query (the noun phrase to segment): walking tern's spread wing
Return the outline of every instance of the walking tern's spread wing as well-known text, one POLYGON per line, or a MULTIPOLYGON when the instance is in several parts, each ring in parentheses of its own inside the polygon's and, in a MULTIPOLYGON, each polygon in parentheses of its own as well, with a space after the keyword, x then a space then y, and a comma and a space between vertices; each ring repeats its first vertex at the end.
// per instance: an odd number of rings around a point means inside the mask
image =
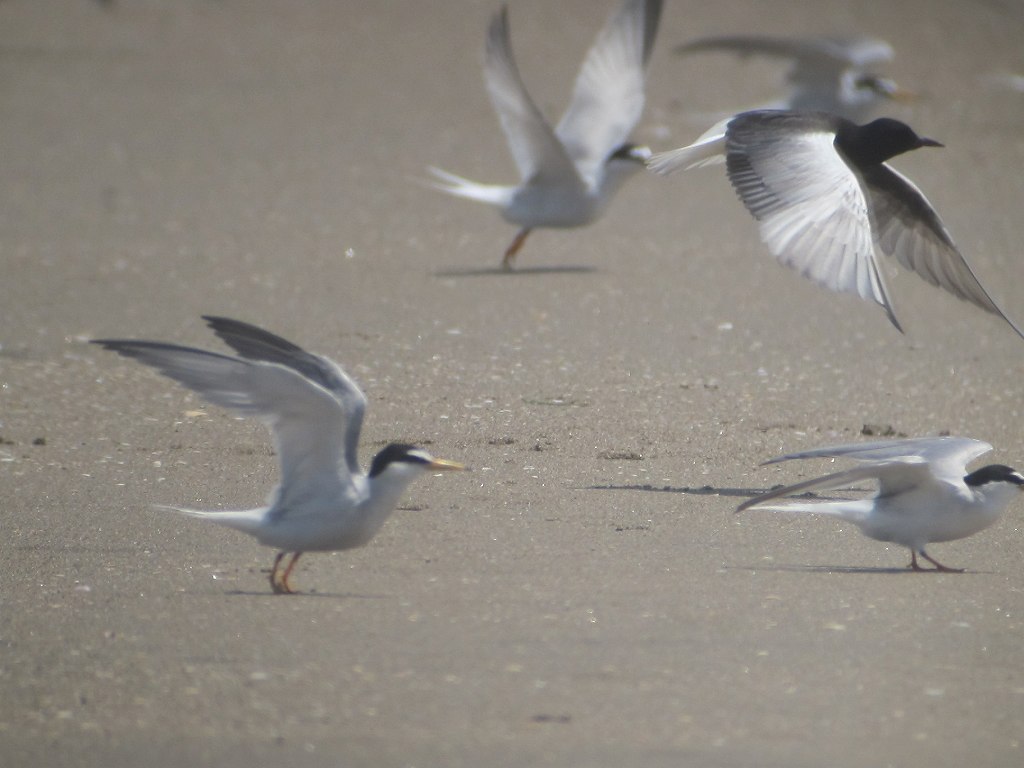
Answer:
POLYGON ((653 47, 662 5, 661 0, 628 0, 607 22, 587 55, 577 78, 572 100, 555 131, 583 179, 594 186, 609 155, 625 142, 641 117, 644 105, 645 67, 653 47))
POLYGON ((494 16, 488 31, 485 54, 485 78, 493 106, 498 115, 520 174, 523 181, 559 186, 581 183, 575 166, 554 132, 532 100, 524 85, 514 58, 510 38, 507 7, 503 6, 494 16))

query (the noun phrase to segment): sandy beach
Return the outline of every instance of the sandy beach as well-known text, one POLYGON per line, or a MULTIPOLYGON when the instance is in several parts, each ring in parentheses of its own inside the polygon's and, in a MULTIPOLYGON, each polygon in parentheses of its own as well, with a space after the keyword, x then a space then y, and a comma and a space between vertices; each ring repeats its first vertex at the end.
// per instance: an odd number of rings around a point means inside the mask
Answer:
MULTIPOLYGON (((966 574, 911 574, 906 550, 872 541, 837 521, 732 510, 756 491, 830 471, 827 462, 758 466, 777 454, 880 435, 966 435, 994 444, 986 460, 1024 468, 1021 395, 1024 343, 1000 320, 894 269, 889 282, 906 334, 897 333, 879 307, 824 291, 774 263, 720 169, 632 179, 601 220, 586 229, 534 232, 510 275, 495 268, 516 230, 492 210, 418 185, 432 165, 481 181, 512 182, 517 176, 480 74, 484 30, 498 2, 155 0, 0 1, 0 265, 0 563, 0 763, 6 766, 590 767, 1016 766, 1024 762, 1024 499, 990 530, 929 551, 966 574), (160 503, 224 510, 261 505, 278 470, 266 431, 87 341, 101 336, 156 339, 223 350, 199 317, 205 313, 243 318, 342 363, 368 395, 362 459, 397 439, 473 466, 474 472, 421 478, 377 538, 362 550, 305 556, 294 578, 304 595, 275 597, 266 584, 273 553, 245 536, 153 508, 160 503)), ((707 3, 668 0, 649 72, 646 112, 634 139, 661 151, 689 143, 719 115, 765 101, 778 91, 783 65, 710 54, 683 60, 671 48, 698 35, 868 33, 889 39, 898 55, 884 70, 920 97, 885 112, 946 144, 893 161, 928 195, 982 280, 1011 316, 1023 322, 1024 96, 996 76, 1024 72, 1024 11, 1017 2, 780 0, 707 3)), ((526 83, 547 115, 561 113, 581 59, 614 0, 518 0, 510 8, 513 42, 526 83)))

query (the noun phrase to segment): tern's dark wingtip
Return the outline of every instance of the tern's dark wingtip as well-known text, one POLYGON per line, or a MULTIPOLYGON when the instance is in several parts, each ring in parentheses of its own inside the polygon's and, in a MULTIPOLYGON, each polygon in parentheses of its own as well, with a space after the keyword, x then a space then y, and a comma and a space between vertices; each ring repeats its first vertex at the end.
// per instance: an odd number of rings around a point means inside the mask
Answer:
POLYGON ((884 309, 890 322, 897 331, 906 336, 906 332, 896 316, 892 306, 887 302, 878 302, 884 309))

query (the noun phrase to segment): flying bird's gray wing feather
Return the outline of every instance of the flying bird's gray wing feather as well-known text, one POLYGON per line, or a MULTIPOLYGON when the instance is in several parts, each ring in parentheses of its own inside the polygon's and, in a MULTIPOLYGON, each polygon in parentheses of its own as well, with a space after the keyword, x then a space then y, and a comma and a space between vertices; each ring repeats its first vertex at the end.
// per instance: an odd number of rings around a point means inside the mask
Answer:
POLYGON ((895 326, 900 329, 874 251, 867 202, 859 180, 834 147, 835 132, 822 127, 818 113, 756 111, 737 115, 728 125, 726 133, 726 163, 728 176, 742 202, 759 222, 762 239, 780 262, 830 290, 857 295, 881 304, 895 326))
POLYGON ((862 179, 869 189, 870 213, 874 226, 876 242, 883 253, 896 259, 903 267, 916 273, 929 283, 1002 318, 1024 339, 1024 332, 1005 313, 988 293, 956 245, 937 213, 923 194, 911 181, 887 164, 881 164, 861 173, 862 179))

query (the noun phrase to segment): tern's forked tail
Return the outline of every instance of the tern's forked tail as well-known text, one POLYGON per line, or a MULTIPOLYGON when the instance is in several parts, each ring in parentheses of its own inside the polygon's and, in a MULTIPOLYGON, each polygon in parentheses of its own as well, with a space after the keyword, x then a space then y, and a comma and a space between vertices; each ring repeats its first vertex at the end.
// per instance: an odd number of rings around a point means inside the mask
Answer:
POLYGON ((158 509, 171 511, 181 514, 210 521, 214 523, 253 535, 265 524, 267 508, 260 508, 247 510, 229 511, 198 510, 167 505, 153 505, 158 509))
POLYGON ((787 502, 761 505, 757 503, 757 497, 753 497, 750 502, 743 505, 736 511, 767 511, 800 514, 817 514, 834 516, 859 526, 863 523, 869 511, 863 500, 838 500, 804 501, 795 500, 787 502))

